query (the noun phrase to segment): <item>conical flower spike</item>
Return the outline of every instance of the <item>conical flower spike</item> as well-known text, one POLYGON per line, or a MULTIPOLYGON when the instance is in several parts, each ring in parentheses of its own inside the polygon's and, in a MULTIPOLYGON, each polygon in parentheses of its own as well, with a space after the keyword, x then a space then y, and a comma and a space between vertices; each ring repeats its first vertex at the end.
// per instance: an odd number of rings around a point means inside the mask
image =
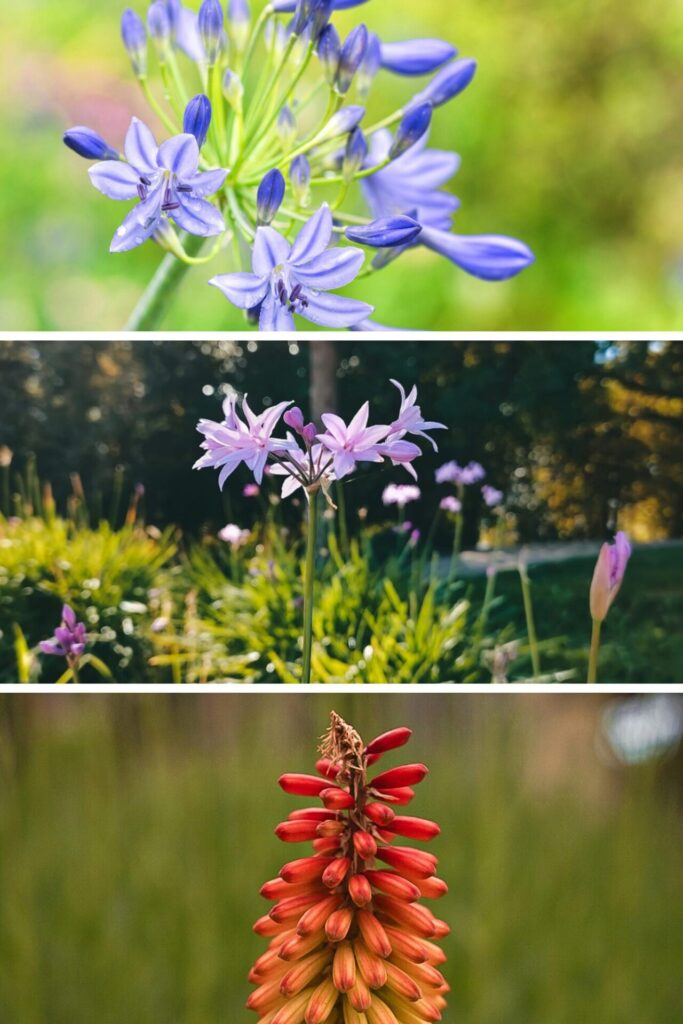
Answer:
POLYGON ((450 930, 421 900, 434 900, 448 892, 446 883, 436 876, 437 860, 432 854, 393 842, 398 836, 425 842, 439 835, 439 825, 426 819, 398 814, 395 809, 413 800, 413 786, 426 776, 427 768, 420 763, 395 766, 369 779, 369 769, 377 760, 409 741, 410 729, 396 728, 364 745, 358 733, 334 713, 315 766, 318 775, 290 772, 278 780, 286 794, 319 800, 323 806, 293 809, 274 831, 283 842, 311 842, 314 853, 286 863, 277 877, 263 884, 260 895, 272 902, 271 912, 257 921, 254 930, 268 939, 269 949, 253 965, 248 980, 256 986, 246 1005, 258 1014, 259 1024, 434 1024, 442 1018, 448 986, 439 968, 446 959, 438 943, 450 930))

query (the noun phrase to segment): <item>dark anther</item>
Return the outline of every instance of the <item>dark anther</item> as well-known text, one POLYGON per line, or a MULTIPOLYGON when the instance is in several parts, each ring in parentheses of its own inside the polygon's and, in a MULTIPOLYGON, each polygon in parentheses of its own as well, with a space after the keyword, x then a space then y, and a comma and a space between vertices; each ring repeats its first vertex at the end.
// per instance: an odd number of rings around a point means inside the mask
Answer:
POLYGON ((147 187, 141 183, 137 185, 137 193, 140 200, 144 201, 147 197, 148 192, 147 187))
POLYGON ((161 208, 165 212, 177 209, 181 206, 178 202, 170 201, 163 203, 161 208))
POLYGON ((192 193, 192 186, 187 185, 177 184, 176 187, 176 191, 183 193, 192 193))
POLYGON ((142 184, 148 187, 151 185, 151 180, 148 176, 144 175, 140 175, 140 180, 142 184))
POLYGON ((290 293, 290 300, 292 303, 296 303, 300 296, 302 291, 302 285, 299 283, 297 283, 290 293))

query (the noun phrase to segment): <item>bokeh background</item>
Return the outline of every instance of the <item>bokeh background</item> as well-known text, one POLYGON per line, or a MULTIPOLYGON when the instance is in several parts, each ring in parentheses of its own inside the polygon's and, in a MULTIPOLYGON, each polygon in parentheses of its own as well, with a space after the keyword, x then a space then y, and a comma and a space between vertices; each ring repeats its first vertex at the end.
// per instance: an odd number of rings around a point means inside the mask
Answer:
MULTIPOLYGON (((276 840, 272 830, 301 799, 283 795, 275 780, 284 771, 311 771, 317 742, 334 707, 367 739, 388 728, 407 724, 415 732, 405 755, 431 768, 412 805, 416 814, 438 820, 443 832, 430 846, 451 889, 438 911, 451 924, 446 975, 453 988, 445 1020, 466 1020, 474 1024, 573 1024, 582 1020, 613 1024, 670 1024, 681 1017, 680 961, 683 954, 683 904, 680 731, 681 709, 675 698, 631 699, 629 716, 615 729, 614 702, 595 695, 439 696, 407 695, 205 696, 15 696, 0 698, 0 844, 3 852, 0 897, 0 1019, 25 1024, 215 1023, 256 1020, 245 1008, 248 969, 265 944, 250 928, 267 907, 257 890, 299 851, 276 840)), ((386 757, 387 766, 404 760, 395 753, 386 757)))
MULTIPOLYGON (((445 36, 480 64, 473 86, 435 117, 433 144, 458 150, 463 163, 453 185, 462 202, 457 228, 466 233, 499 232, 521 237, 537 252, 537 264, 512 282, 491 285, 473 280, 444 261, 419 250, 381 274, 381 298, 374 285, 354 286, 354 293, 376 299, 378 320, 398 326, 426 329, 669 330, 679 324, 683 282, 683 134, 680 129, 683 75, 683 6, 660 0, 640 4, 609 0, 510 0, 421 0, 376 0, 337 18, 342 28, 363 19, 386 39, 431 35, 445 36)), ((152 245, 118 258, 108 254, 109 240, 120 220, 121 205, 106 200, 88 184, 86 163, 62 147, 61 132, 72 124, 89 123, 119 145, 131 115, 150 117, 131 75, 119 37, 120 5, 29 0, 0 10, 3 51, 0 126, 5 143, 0 161, 0 210, 5 240, 0 290, 0 324, 6 329, 121 329, 161 257, 152 245)), ((219 261, 188 274, 162 326, 168 329, 233 329, 244 325, 239 315, 205 280, 226 267, 219 261)), ((379 87, 383 112, 412 92, 410 83, 384 74, 379 87)))

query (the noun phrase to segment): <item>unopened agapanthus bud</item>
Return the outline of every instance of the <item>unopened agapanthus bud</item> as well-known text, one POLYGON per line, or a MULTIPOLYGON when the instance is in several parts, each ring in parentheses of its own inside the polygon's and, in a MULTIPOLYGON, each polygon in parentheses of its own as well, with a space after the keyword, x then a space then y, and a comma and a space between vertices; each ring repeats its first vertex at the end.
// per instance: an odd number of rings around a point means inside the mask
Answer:
POLYGON ((367 44, 368 34, 366 26, 362 24, 352 29, 345 41, 341 49, 335 84, 336 91, 344 95, 350 87, 356 72, 363 58, 367 44))
POLYGON ((369 32, 365 51, 356 73, 356 85, 359 95, 363 100, 367 97, 376 76, 381 66, 381 46, 379 38, 375 33, 369 32))
POLYGON ((184 113, 183 124, 183 133, 194 135, 200 148, 204 145, 209 129, 212 115, 211 103, 205 94, 197 94, 187 105, 184 113))
POLYGON ((363 133, 360 128, 355 128, 349 135, 346 146, 342 163, 342 175, 346 181, 350 181, 363 166, 368 153, 368 147, 363 133))
POLYGON ((119 159, 119 153, 109 145, 103 137, 93 130, 84 126, 75 126, 64 133, 63 140, 66 146, 81 156, 87 159, 104 160, 114 160, 119 159))
POLYGON ((425 38, 408 40, 401 42, 381 44, 381 66, 395 73, 408 76, 414 76, 427 74, 435 70, 454 57, 457 52, 455 47, 443 40, 425 38))
POLYGON ((229 0, 227 8, 227 26, 229 34, 237 51, 240 52, 244 50, 248 41, 250 26, 250 6, 248 0, 229 0))
POLYGON ((168 53, 172 34, 172 28, 168 10, 165 0, 156 0, 149 6, 147 17, 147 28, 159 54, 162 58, 168 53))
POLYGON ((317 428, 314 423, 310 422, 303 427, 302 434, 302 438, 309 447, 314 443, 317 433, 317 428))
POLYGON ((223 75, 222 86, 223 95, 234 110, 241 111, 244 91, 243 83, 238 75, 229 69, 226 69, 223 75))
POLYGON ((404 115, 399 125, 392 145, 389 154, 390 159, 396 159, 413 146, 425 133, 428 129, 431 121, 432 107, 428 101, 408 110, 404 115))
POLYGON ((474 59, 464 58, 448 64, 440 70, 426 87, 414 96, 410 104, 410 108, 429 102, 434 107, 438 107, 456 96, 468 86, 475 74, 477 65, 474 59))
POLYGON ((292 161, 289 172, 290 182, 294 198, 297 205, 304 207, 308 206, 311 196, 311 190, 310 186, 311 172, 310 164, 308 158, 302 153, 292 161))
POLYGON ((129 56, 134 73, 139 77, 144 76, 147 70, 147 35, 144 23, 136 12, 129 8, 124 11, 121 20, 121 34, 123 42, 129 56))
POLYGON ((298 434, 302 433, 305 423, 303 413, 300 408, 294 407, 289 409, 284 413, 283 418, 284 422, 293 430, 298 434))
POLYGON ((259 226, 270 224, 276 215, 283 200, 285 189, 285 181, 283 175, 277 168, 273 168, 264 176, 257 190, 257 222, 259 226))
POLYGON ((343 107, 334 114, 316 137, 316 143, 318 143, 331 140, 348 133, 358 126, 365 114, 365 108, 357 105, 351 105, 343 107))
POLYGON ((311 13, 309 27, 312 41, 315 41, 328 23, 335 6, 334 0, 318 0, 311 13))
POLYGON ((409 245, 418 236, 422 229, 420 224, 411 217, 404 215, 399 215, 394 217, 378 219, 367 225, 349 226, 345 233, 348 239, 360 244, 380 248, 409 245))
POLYGON ((218 0, 203 0, 198 13, 198 27, 208 63, 212 65, 216 63, 222 43, 224 18, 222 7, 218 0))
POLYGON ((276 129, 282 148, 286 151, 291 149, 296 138, 297 132, 297 123, 294 114, 289 106, 285 105, 279 113, 276 124, 276 129))
POLYGON ((317 45, 317 55, 326 81, 330 85, 334 83, 338 71, 341 48, 338 32, 333 25, 328 24, 320 34, 317 45))

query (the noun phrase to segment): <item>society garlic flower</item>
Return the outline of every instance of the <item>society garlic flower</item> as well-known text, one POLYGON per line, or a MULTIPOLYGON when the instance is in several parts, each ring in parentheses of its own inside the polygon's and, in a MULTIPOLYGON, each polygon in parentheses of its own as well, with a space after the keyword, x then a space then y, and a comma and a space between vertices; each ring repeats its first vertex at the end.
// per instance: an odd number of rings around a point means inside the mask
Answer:
POLYGON ((268 950, 255 962, 249 977, 257 987, 246 1004, 258 1014, 260 1024, 423 1024, 440 1020, 448 986, 439 968, 446 956, 434 940, 449 934, 448 924, 436 918, 420 900, 438 898, 447 892, 446 883, 436 877, 437 860, 432 854, 393 842, 403 837, 426 841, 440 833, 435 822, 396 814, 392 807, 407 805, 414 796, 413 786, 424 778, 428 769, 422 764, 405 764, 368 778, 370 768, 383 754, 406 743, 412 732, 406 728, 393 729, 365 746, 357 732, 334 713, 316 765, 317 775, 285 774, 278 781, 286 793, 319 798, 323 806, 295 810, 274 831, 283 842, 312 842, 314 854, 285 864, 277 878, 264 884, 260 894, 276 902, 269 914, 257 920, 253 930, 271 940, 268 950))

